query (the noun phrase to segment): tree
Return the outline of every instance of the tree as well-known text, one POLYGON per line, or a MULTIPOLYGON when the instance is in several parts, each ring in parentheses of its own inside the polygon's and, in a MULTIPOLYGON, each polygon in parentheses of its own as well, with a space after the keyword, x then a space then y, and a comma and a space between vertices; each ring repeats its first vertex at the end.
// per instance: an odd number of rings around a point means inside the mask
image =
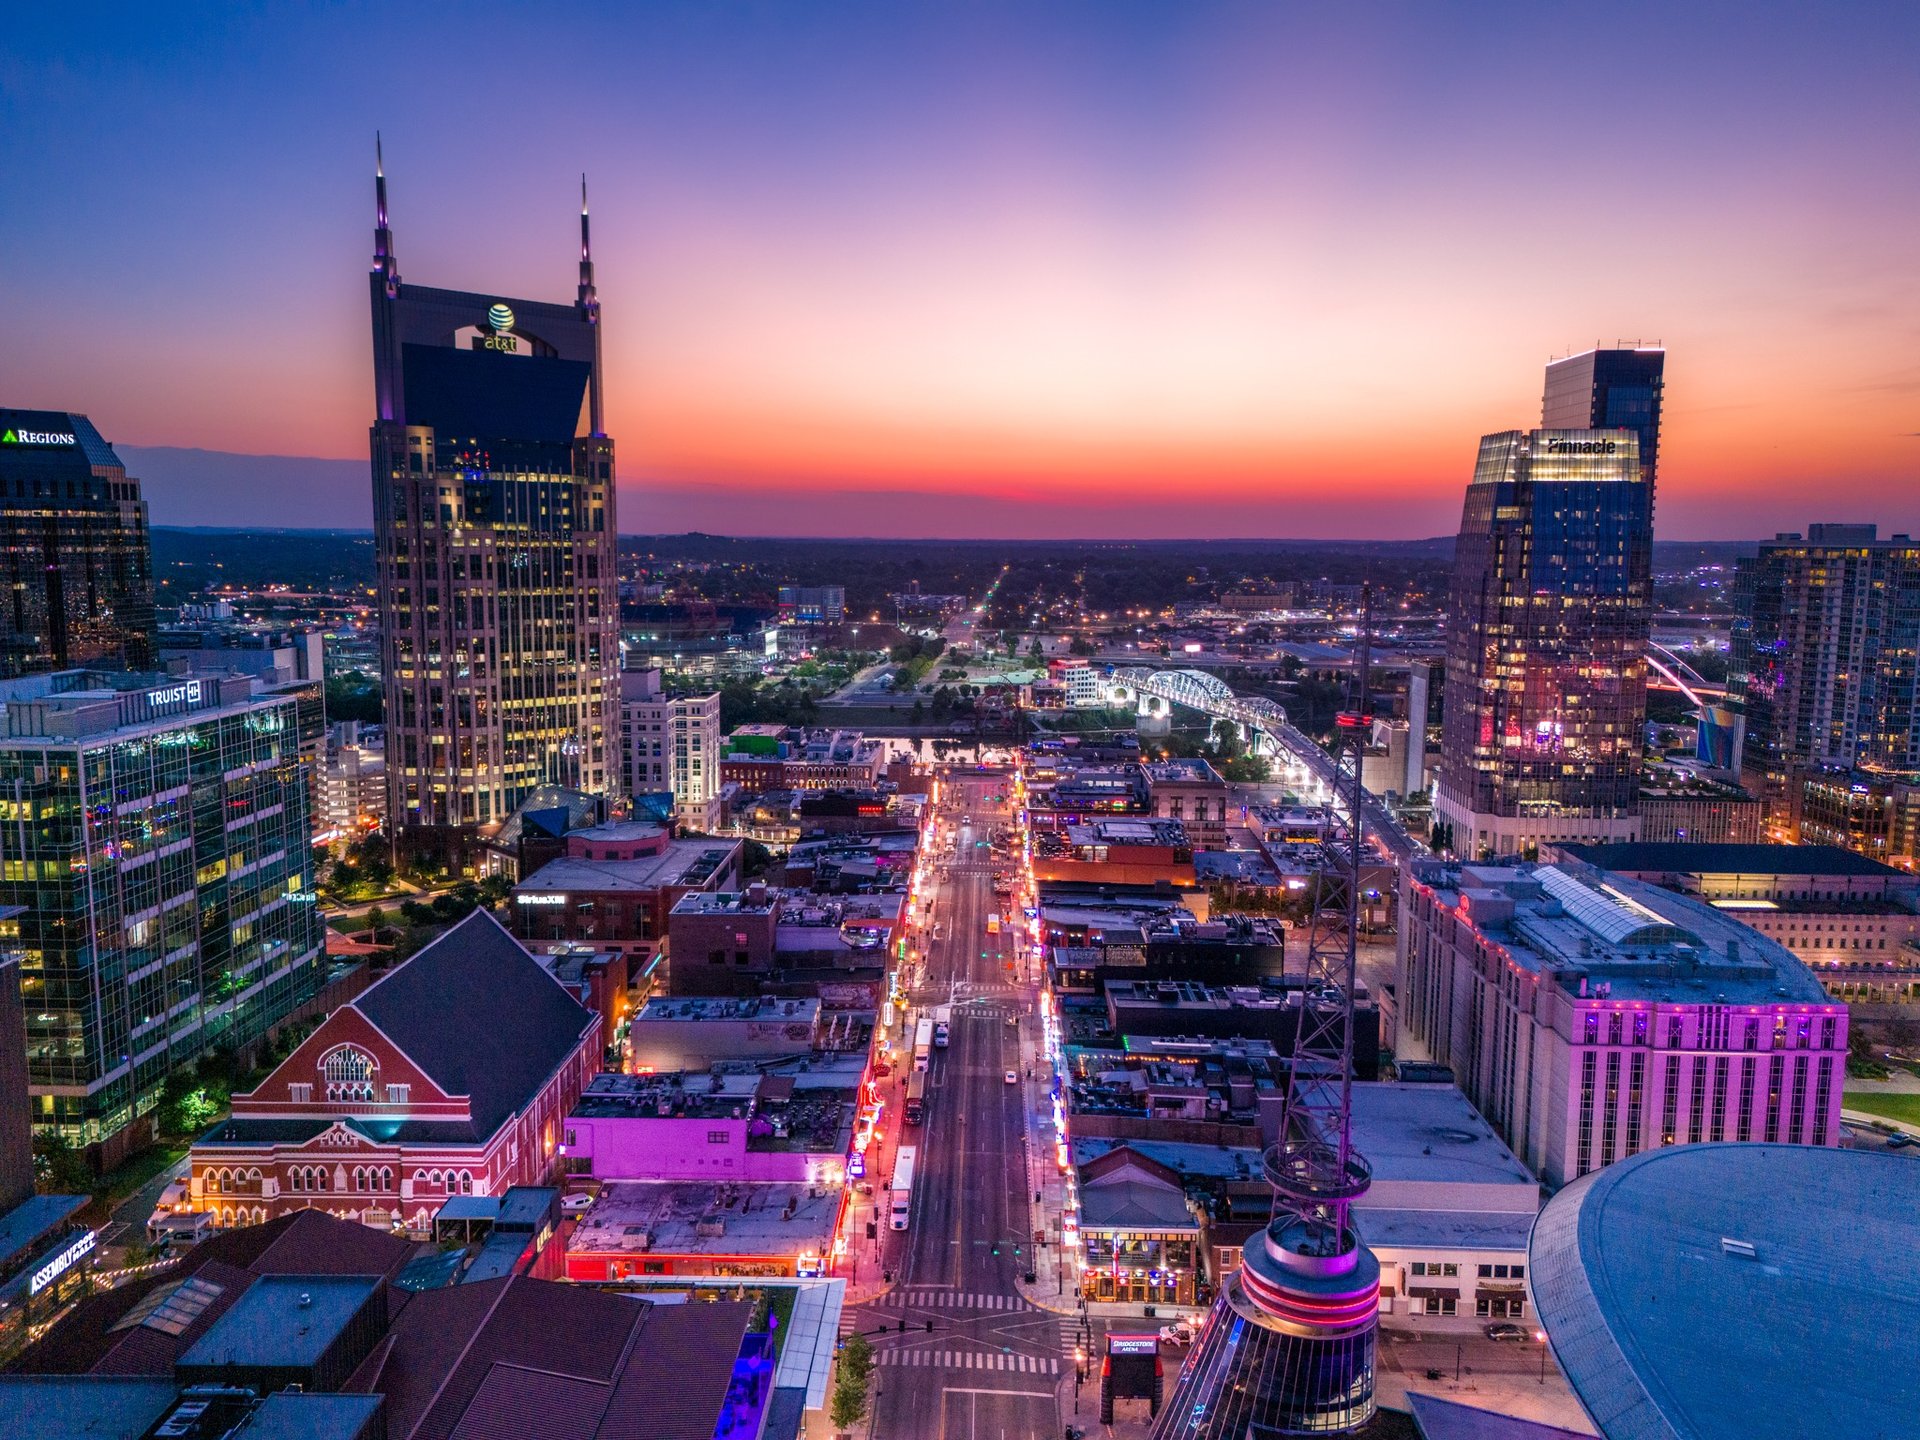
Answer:
POLYGON ((36 1134, 32 1142, 36 1175, 44 1191, 60 1194, 90 1194, 95 1187, 96 1179, 82 1154, 74 1149, 64 1138, 56 1134, 36 1134))
POLYGON ((920 724, 924 717, 925 707, 922 701, 916 697, 909 711, 909 723, 916 725, 920 724))
POLYGON ((1075 656, 1088 657, 1098 654, 1098 647, 1095 641, 1090 637, 1082 635, 1075 635, 1070 643, 1070 653, 1075 656))
POLYGON ((848 1337, 841 1347, 830 1405, 830 1423, 838 1431, 849 1431, 868 1415, 869 1392, 874 1362, 872 1347, 864 1336, 856 1332, 848 1337))
POLYGON ((385 926, 387 918, 383 909, 378 905, 374 905, 367 912, 368 929, 367 933, 369 938, 377 940, 378 932, 385 926))

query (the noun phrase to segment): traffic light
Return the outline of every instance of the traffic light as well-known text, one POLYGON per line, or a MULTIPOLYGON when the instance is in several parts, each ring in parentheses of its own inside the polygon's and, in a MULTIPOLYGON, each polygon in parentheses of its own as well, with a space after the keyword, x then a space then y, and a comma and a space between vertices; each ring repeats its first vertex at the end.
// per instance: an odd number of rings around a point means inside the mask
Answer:
POLYGON ((997 1257, 1000 1253, 1000 1247, 997 1241, 991 1245, 991 1254, 997 1257))

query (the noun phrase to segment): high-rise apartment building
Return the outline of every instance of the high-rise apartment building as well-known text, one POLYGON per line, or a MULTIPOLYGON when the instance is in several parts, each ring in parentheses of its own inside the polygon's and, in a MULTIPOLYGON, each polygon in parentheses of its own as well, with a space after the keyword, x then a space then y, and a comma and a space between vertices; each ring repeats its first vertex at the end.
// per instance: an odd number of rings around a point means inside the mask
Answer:
POLYGON ((617 783, 618 666, 613 445, 603 426, 599 304, 594 287, 583 189, 579 283, 575 302, 559 304, 404 284, 394 255, 383 173, 376 180, 378 219, 371 277, 376 417, 371 433, 374 511, 387 716, 388 816, 405 844, 409 832, 493 833, 538 785, 606 793, 617 783))
POLYGON ((1664 350, 1657 347, 1595 349, 1549 363, 1546 372, 1541 425, 1550 429, 1632 429, 1638 439, 1640 462, 1649 490, 1655 488, 1664 374, 1664 350))
POLYGON ((65 672, 13 679, 0 686, 0 906, 17 905, 34 1122, 91 1151, 102 1165, 117 1163, 158 1101, 167 1073, 219 1045, 244 1047, 261 1039, 313 997, 322 979, 324 937, 312 879, 308 781, 300 758, 300 696, 258 691, 256 680, 110 672, 65 672))
POLYGON ((622 673, 620 742, 624 765, 624 790, 629 795, 672 792, 675 818, 689 829, 710 833, 717 825, 721 777, 721 713, 719 692, 693 694, 664 691, 661 670, 622 673))
POLYGON ((147 512, 137 480, 130 479, 115 452, 84 414, 0 408, 0 581, 6 588, 0 606, 0 678, 86 666, 145 667, 152 662, 153 590, 147 512))
POLYGON ((1633 430, 1573 428, 1502 432, 1484 437, 1463 512, 1451 584, 1442 754, 1435 809, 1456 853, 1471 856, 1525 854, 1546 841, 1634 839, 1644 713, 1651 561, 1652 486, 1633 430))
POLYGON ((1777 772, 1865 767, 1895 773, 1920 771, 1920 545, 1904 534, 1881 540, 1873 524, 1814 524, 1805 535, 1782 533, 1741 566, 1736 585, 1737 618, 1732 637, 1732 691, 1745 712, 1749 762, 1777 772))
POLYGON ((1920 543, 1901 533, 1882 540, 1873 524, 1815 524, 1803 535, 1782 533, 1741 564, 1737 578, 1731 685, 1736 721, 1744 724, 1744 755, 1749 784, 1767 800, 1771 834, 1803 842, 1839 845, 1909 869, 1920 865, 1920 606, 1920 543))

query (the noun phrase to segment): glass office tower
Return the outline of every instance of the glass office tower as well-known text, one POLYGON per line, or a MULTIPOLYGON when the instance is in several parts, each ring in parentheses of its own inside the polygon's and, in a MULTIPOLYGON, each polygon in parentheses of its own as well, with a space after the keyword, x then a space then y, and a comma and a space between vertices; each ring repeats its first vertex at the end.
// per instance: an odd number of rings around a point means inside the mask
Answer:
POLYGON ((1550 840, 1622 840, 1636 836, 1650 593, 1652 488, 1632 430, 1543 429, 1498 433, 1482 439, 1474 478, 1467 491, 1451 583, 1442 762, 1436 797, 1436 819, 1451 830, 1452 848, 1464 855, 1526 854, 1550 840))
POLYGON ((371 286, 377 416, 371 434, 374 509, 387 719, 388 814, 403 843, 438 830, 461 851, 466 837, 492 834, 536 787, 548 784, 605 794, 617 784, 618 692, 616 534, 612 443, 602 427, 599 308, 593 285, 583 196, 579 290, 574 303, 560 304, 402 284, 394 255, 382 175, 376 178, 378 220, 371 286))
POLYGON ((111 1166, 132 1147, 135 1125, 157 1105, 168 1072, 219 1045, 243 1048, 263 1038, 315 995, 322 977, 324 939, 312 878, 308 783, 299 758, 299 696, 254 693, 248 679, 109 672, 65 672, 0 684, 0 906, 17 905, 34 1121, 111 1166))
POLYGON ((1546 373, 1541 425, 1553 429, 1630 429, 1636 434, 1645 481, 1650 488, 1655 486, 1664 377, 1664 350, 1656 347, 1598 349, 1549 363, 1546 373))
POLYGON ((92 665, 139 668, 152 664, 153 592, 147 510, 137 481, 129 478, 115 453, 84 414, 0 408, 0 586, 0 678, 92 665))

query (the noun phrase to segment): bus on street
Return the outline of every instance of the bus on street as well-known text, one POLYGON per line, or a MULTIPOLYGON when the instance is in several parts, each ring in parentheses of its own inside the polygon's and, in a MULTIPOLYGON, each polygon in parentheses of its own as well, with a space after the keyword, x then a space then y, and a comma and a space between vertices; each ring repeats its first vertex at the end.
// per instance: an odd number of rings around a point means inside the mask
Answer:
POLYGON ((913 1175, 917 1154, 916 1147, 902 1145, 897 1152, 891 1188, 890 1226, 894 1230, 904 1230, 908 1228, 908 1221, 913 1175))

